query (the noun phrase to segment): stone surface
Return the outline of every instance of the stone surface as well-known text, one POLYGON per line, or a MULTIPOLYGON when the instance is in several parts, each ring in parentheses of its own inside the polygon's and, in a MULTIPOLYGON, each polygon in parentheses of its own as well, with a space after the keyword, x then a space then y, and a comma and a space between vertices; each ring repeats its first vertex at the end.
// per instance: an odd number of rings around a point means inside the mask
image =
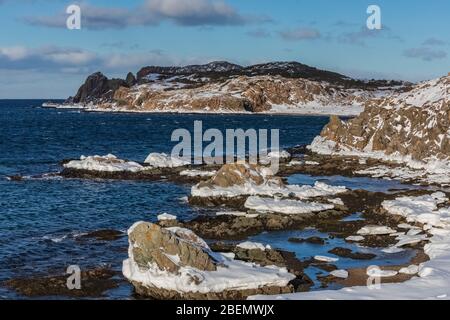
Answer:
POLYGON ((450 156, 450 137, 448 133, 450 129, 450 75, 439 79, 418 84, 409 92, 399 95, 393 95, 387 98, 368 102, 364 112, 357 117, 348 121, 342 121, 336 116, 331 117, 329 124, 323 129, 321 136, 327 140, 336 143, 335 151, 350 149, 365 152, 374 152, 381 151, 388 155, 397 153, 401 156, 411 156, 413 160, 424 160, 431 157, 448 160, 450 156))
POLYGON ((216 262, 210 255, 206 247, 199 245, 200 239, 194 234, 176 234, 155 224, 149 223, 139 223, 129 235, 129 240, 133 247, 133 256, 136 263, 143 268, 147 267, 149 263, 156 263, 159 269, 168 271, 172 273, 176 273, 180 267, 192 267, 199 270, 210 271, 217 270, 216 262))

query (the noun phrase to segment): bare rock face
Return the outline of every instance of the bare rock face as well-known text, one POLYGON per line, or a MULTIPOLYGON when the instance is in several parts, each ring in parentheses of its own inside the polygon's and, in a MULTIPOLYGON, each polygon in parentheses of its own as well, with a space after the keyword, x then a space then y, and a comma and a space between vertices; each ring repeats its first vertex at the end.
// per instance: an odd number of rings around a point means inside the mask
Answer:
POLYGON ((281 179, 271 175, 270 170, 259 166, 245 163, 235 163, 231 164, 226 164, 210 179, 208 181, 202 182, 198 185, 198 188, 209 187, 211 188, 216 187, 226 188, 234 186, 241 186, 247 183, 255 185, 261 185, 267 182, 267 178, 270 177, 270 182, 276 184, 282 187, 283 183, 281 179))
POLYGON ((137 80, 133 73, 129 72, 127 75, 126 79, 125 80, 128 86, 131 87, 135 85, 136 83, 137 85, 137 80))
POLYGON ((353 150, 369 152, 381 151, 388 155, 396 153, 402 156, 410 156, 414 160, 425 160, 432 157, 443 160, 450 158, 450 75, 442 78, 418 84, 409 92, 393 95, 385 99, 371 101, 366 105, 365 110, 360 116, 346 122, 341 121, 338 117, 332 117, 329 124, 323 129, 321 136, 327 140, 334 142, 336 151, 349 149, 353 150))
POLYGON ((139 223, 129 235, 130 244, 133 244, 133 256, 136 263, 143 268, 147 267, 151 263, 156 263, 160 270, 165 270, 175 274, 181 267, 192 267, 199 270, 210 271, 216 270, 216 263, 208 252, 206 245, 201 245, 200 239, 195 234, 191 233, 181 232, 177 234, 152 223, 139 223))
POLYGON ((119 79, 109 79, 100 72, 98 72, 89 76, 83 85, 79 89, 75 97, 73 97, 71 102, 76 103, 81 103, 86 104, 91 102, 98 103, 102 101, 106 101, 111 100, 113 96, 115 91, 122 86, 127 87, 129 86, 125 80, 119 79))

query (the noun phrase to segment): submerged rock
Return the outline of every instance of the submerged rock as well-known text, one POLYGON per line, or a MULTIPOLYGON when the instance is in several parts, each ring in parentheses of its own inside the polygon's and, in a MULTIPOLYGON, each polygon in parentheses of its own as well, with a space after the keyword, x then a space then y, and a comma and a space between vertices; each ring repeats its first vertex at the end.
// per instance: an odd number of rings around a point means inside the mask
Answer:
POLYGON ((98 230, 84 234, 79 237, 79 239, 95 239, 101 241, 114 241, 119 239, 123 237, 124 233, 120 231, 116 230, 106 229, 104 230, 98 230))
POLYGON ((319 245, 324 245, 326 241, 322 238, 320 237, 310 237, 305 239, 301 238, 292 238, 288 239, 289 242, 296 243, 307 243, 319 245))
POLYGON ((81 289, 77 290, 78 289, 69 290, 67 286, 67 280, 70 275, 64 274, 54 276, 38 277, 12 279, 5 282, 6 286, 13 289, 23 296, 30 297, 50 297, 54 296, 61 297, 75 297, 79 298, 86 297, 90 298, 101 297, 108 290, 116 288, 121 281, 113 278, 119 273, 106 268, 96 268, 96 269, 84 271, 81 272, 81 289))
POLYGON ((354 252, 350 249, 346 248, 337 247, 327 252, 335 255, 340 257, 353 259, 356 260, 370 260, 375 258, 376 256, 375 254, 358 252, 354 252))

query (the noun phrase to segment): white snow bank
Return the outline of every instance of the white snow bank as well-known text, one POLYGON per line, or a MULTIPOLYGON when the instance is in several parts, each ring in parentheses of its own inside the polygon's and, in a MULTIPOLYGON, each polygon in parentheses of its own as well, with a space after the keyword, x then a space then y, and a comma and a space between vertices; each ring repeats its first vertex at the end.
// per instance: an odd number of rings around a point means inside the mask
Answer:
POLYGON ((431 195, 427 195, 416 197, 403 197, 388 201, 384 201, 381 206, 390 213, 393 214, 402 216, 406 218, 408 222, 418 222, 424 224, 430 224, 433 226, 443 227, 450 219, 449 211, 446 208, 437 210, 437 205, 447 201, 445 194, 441 192, 438 192, 431 195))
POLYGON ((70 169, 84 170, 106 172, 138 172, 144 170, 144 167, 139 164, 135 162, 127 161, 119 159, 115 155, 109 154, 105 156, 97 156, 99 155, 85 157, 81 155, 80 160, 74 160, 64 164, 64 167, 70 169))
POLYGON ((193 177, 210 177, 214 176, 217 172, 218 171, 211 171, 193 170, 184 170, 180 172, 181 177, 182 176, 193 177))
POLYGON ((335 262, 339 261, 339 258, 335 258, 327 256, 320 255, 316 255, 315 257, 314 255, 314 259, 321 262, 326 262, 328 263, 335 262))
POLYGON ((328 140, 318 135, 307 148, 316 153, 324 155, 353 156, 363 158, 369 158, 398 163, 405 164, 407 168, 393 168, 386 166, 378 166, 354 172, 357 174, 368 175, 375 177, 386 177, 399 180, 403 180, 416 179, 422 182, 444 185, 450 184, 450 161, 428 158, 421 161, 414 160, 409 156, 403 156, 398 153, 394 153, 389 155, 381 151, 374 151, 368 150, 362 151, 342 146, 337 146, 336 142, 328 140))
POLYGON ((403 268, 402 267, 399 271, 400 274, 414 275, 418 273, 419 271, 419 266, 417 265, 410 265, 410 266, 403 268))
POLYGON ((242 249, 249 250, 262 250, 260 251, 270 250, 271 248, 269 245, 265 246, 263 244, 259 243, 246 241, 239 244, 236 246, 242 249))
POLYGON ((270 196, 279 195, 288 197, 292 195, 300 199, 306 199, 316 197, 332 196, 338 194, 346 192, 348 190, 343 186, 331 186, 321 182, 316 182, 314 186, 304 185, 290 185, 280 186, 274 183, 269 178, 264 184, 258 185, 248 182, 243 185, 237 185, 225 188, 217 187, 212 188, 208 187, 199 188, 198 185, 192 187, 191 192, 192 196, 203 197, 225 197, 230 198, 240 196, 270 196))
POLYGON ((357 234, 362 236, 369 235, 386 235, 396 233, 397 231, 392 229, 392 228, 385 226, 365 226, 358 231, 357 234))
POLYGON ((329 204, 325 204, 313 202, 306 202, 298 200, 284 200, 269 198, 262 198, 257 196, 253 196, 248 198, 244 205, 247 209, 254 210, 258 212, 269 212, 286 214, 291 215, 297 214, 301 214, 324 211, 333 209, 335 205, 329 204))
POLYGON ((146 159, 144 162, 154 168, 172 168, 185 166, 190 165, 190 162, 182 159, 180 158, 170 156, 164 153, 151 153, 146 159))
POLYGON ((348 271, 344 270, 335 270, 331 272, 330 271, 330 275, 334 276, 334 277, 343 279, 347 279, 349 275, 348 271))
MULTIPOLYGON (((198 293, 221 292, 227 290, 236 290, 255 289, 266 286, 278 286, 283 287, 296 277, 285 269, 273 266, 262 267, 258 265, 235 260, 224 254, 219 254, 222 265, 218 266, 216 271, 204 271, 189 267, 180 267, 178 275, 173 274, 166 271, 160 270, 156 264, 149 264, 147 268, 143 269, 138 266, 133 257, 133 244, 129 245, 129 258, 123 261, 122 271, 124 275, 128 280, 140 283, 144 286, 176 291, 180 293, 198 293)), ((167 228, 172 232, 183 232, 178 228, 167 228)), ((130 234, 136 224, 127 232, 130 234)))
MULTIPOLYGON (((384 203, 391 214, 400 214, 404 216, 411 222, 427 222, 423 227, 431 235, 430 242, 424 246, 424 250, 431 260, 421 264, 418 269, 417 277, 403 283, 389 284, 381 284, 379 291, 365 286, 346 288, 339 290, 331 290, 275 296, 256 296, 249 299, 281 299, 292 300, 319 299, 352 300, 359 299, 372 300, 376 299, 383 300, 389 299, 394 300, 443 299, 450 299, 450 222, 446 213, 450 212, 450 208, 447 204, 444 208, 437 209, 437 205, 449 200, 445 198, 442 193, 429 196, 409 197, 407 202, 404 197, 384 203), (441 221, 437 221, 435 215, 441 216, 441 221)), ((414 271, 412 266, 410 272, 414 271)))
POLYGON ((355 242, 360 242, 364 240, 365 238, 362 236, 347 236, 349 237, 345 238, 346 241, 355 242))
POLYGON ((336 205, 340 205, 343 206, 345 205, 343 201, 341 200, 343 199, 337 198, 333 199, 327 199, 327 201, 336 205))
POLYGON ((383 278, 396 276, 398 273, 397 271, 391 270, 384 270, 377 268, 368 268, 367 272, 365 273, 369 276, 374 277, 378 277, 383 278))

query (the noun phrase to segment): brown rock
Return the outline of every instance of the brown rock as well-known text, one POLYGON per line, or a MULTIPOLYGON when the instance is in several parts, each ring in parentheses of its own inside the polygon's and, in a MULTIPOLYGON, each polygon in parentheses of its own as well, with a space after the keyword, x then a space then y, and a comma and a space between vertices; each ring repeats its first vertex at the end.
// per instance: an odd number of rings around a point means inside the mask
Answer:
POLYGON ((190 233, 186 234, 180 233, 176 234, 155 224, 143 222, 137 225, 129 235, 129 240, 133 247, 133 254, 135 262, 140 266, 144 268, 148 267, 148 263, 156 263, 161 270, 166 270, 172 273, 176 273, 180 267, 192 267, 200 270, 211 271, 216 271, 216 262, 209 254, 207 249, 199 244, 200 242, 198 237, 190 233), (178 256, 179 262, 175 262, 169 257, 178 256))

